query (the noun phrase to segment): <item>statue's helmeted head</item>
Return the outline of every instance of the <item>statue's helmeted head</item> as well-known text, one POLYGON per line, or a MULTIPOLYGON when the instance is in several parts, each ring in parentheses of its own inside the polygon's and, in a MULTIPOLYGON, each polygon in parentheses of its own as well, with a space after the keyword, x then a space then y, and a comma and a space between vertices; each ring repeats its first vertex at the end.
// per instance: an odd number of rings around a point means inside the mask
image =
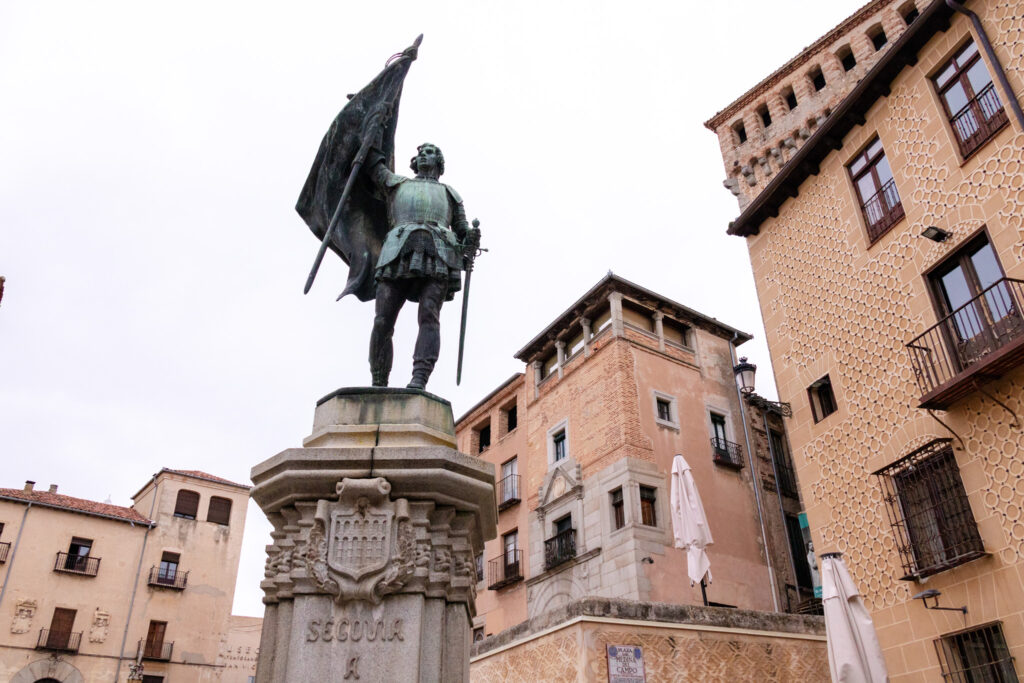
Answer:
POLYGON ((421 173, 420 164, 422 161, 424 166, 433 165, 437 168, 438 176, 443 175, 445 168, 445 163, 443 154, 439 147, 431 143, 423 143, 417 149, 417 155, 411 159, 410 167, 417 174, 421 173))

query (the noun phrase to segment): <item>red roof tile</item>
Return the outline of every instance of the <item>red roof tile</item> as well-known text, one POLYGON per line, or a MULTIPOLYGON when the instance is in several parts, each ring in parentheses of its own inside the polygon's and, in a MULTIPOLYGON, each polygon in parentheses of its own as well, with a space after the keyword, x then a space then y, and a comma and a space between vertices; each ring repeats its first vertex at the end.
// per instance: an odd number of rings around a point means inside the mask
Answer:
POLYGON ((26 491, 22 489, 12 489, 0 488, 0 498, 4 498, 27 502, 31 502, 36 505, 56 508, 128 522, 147 524, 154 523, 133 509, 44 491, 26 491))
POLYGON ((194 470, 177 470, 165 467, 160 472, 167 472, 191 477, 209 481, 211 482, 224 484, 249 490, 250 486, 238 483, 200 471, 194 470))

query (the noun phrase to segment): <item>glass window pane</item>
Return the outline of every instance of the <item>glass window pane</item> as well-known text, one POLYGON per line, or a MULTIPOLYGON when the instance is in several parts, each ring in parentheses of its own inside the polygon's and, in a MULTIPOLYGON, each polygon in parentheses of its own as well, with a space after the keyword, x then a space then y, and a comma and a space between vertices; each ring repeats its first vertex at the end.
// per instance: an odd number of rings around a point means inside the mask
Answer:
POLYGON ((866 166, 867 162, 866 156, 862 155, 850 165, 850 169, 851 173, 855 175, 858 173, 866 166))
POLYGON ((956 65, 952 63, 936 78, 936 82, 939 87, 945 86, 956 72, 956 65))
POLYGON ((866 202, 877 192, 878 188, 875 182, 874 178, 871 174, 867 174, 856 181, 857 188, 861 198, 862 202, 866 202))
POLYGON ((870 145, 867 151, 869 158, 873 157, 882 152, 882 144, 880 139, 875 141, 872 145, 870 145))
POLYGON ((977 54, 977 45, 971 40, 957 56, 955 61, 961 66, 974 55, 977 54))
POLYGON ((891 169, 886 157, 884 155, 878 159, 875 166, 880 185, 884 185, 891 180, 892 180, 893 176, 891 169))
POLYGON ((982 289, 988 288, 1001 278, 1002 274, 995 254, 990 244, 986 244, 969 256, 982 289))
POLYGON ((972 298, 972 294, 965 276, 961 267, 957 267, 940 278, 940 286, 950 312, 965 304, 972 298))
POLYGON ((976 95, 986 88, 992 81, 991 77, 984 62, 979 59, 967 70, 967 78, 975 94, 976 95))
POLYGON ((961 109, 967 105, 969 99, 962 83, 958 81, 941 95, 945 101, 951 115, 957 114, 961 109))

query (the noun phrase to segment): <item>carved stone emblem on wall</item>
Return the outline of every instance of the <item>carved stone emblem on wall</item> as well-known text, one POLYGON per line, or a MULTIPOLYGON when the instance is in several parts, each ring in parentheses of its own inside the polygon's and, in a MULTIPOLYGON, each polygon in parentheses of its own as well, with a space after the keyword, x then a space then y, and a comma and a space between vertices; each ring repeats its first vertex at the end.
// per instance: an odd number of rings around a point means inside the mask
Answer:
POLYGON ((320 500, 305 551, 306 569, 319 588, 333 595, 337 601, 353 599, 379 602, 383 595, 400 590, 414 573, 416 557, 415 541, 409 523, 409 506, 405 499, 391 501, 389 497, 391 486, 386 479, 380 477, 372 479, 345 479, 337 485, 338 502, 320 500))
POLYGON ((95 611, 89 633, 89 641, 95 643, 101 643, 105 642, 109 630, 110 614, 97 608, 95 611))
POLYGON ((31 623, 37 608, 37 601, 29 599, 23 599, 16 602, 15 614, 10 629, 11 633, 18 634, 27 633, 31 628, 31 623))

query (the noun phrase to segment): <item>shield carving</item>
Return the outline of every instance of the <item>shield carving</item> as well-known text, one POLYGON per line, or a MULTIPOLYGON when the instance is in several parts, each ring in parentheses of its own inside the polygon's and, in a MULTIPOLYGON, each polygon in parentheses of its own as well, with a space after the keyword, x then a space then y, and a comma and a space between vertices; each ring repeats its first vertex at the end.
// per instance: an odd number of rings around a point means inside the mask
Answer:
POLYGON ((359 497, 355 502, 355 510, 334 510, 331 515, 328 548, 328 567, 354 581, 360 581, 363 577, 382 571, 390 560, 394 511, 389 507, 371 507, 367 497, 359 497))

